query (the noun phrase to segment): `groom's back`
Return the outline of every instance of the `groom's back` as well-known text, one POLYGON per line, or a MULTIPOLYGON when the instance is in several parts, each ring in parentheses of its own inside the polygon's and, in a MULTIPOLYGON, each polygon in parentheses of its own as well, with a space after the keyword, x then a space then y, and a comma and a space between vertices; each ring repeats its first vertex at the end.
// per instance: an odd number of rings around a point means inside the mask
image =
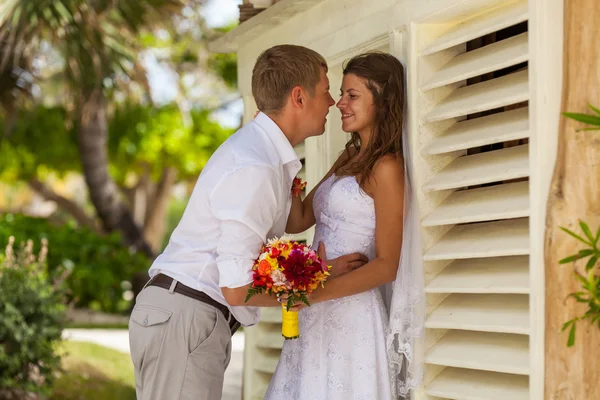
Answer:
MULTIPOLYGON (((157 273, 165 273, 187 286, 203 291, 214 299, 225 302, 218 287, 230 285, 235 288, 236 279, 246 279, 245 275, 225 280, 219 274, 216 267, 216 261, 219 251, 218 246, 223 234, 222 221, 229 219, 238 219, 244 211, 243 205, 237 210, 227 211, 231 216, 220 214, 220 205, 228 198, 247 198, 249 204, 260 202, 260 188, 256 187, 264 184, 264 175, 269 174, 277 200, 277 215, 284 215, 282 197, 285 171, 281 158, 281 147, 286 139, 275 123, 266 116, 261 114, 253 121, 244 126, 222 144, 209 160, 197 181, 187 206, 181 219, 174 231, 165 250, 155 261, 150 270, 151 277, 157 273), (237 176, 240 170, 247 179, 229 178, 237 176), (217 188, 219 192, 218 201, 211 196, 217 188)), ((278 230, 285 228, 285 216, 277 221, 278 230)), ((288 151, 294 152, 287 141, 288 151)), ((269 212, 269 210, 258 210, 258 212, 269 212)), ((268 203, 264 207, 272 208, 268 203)))

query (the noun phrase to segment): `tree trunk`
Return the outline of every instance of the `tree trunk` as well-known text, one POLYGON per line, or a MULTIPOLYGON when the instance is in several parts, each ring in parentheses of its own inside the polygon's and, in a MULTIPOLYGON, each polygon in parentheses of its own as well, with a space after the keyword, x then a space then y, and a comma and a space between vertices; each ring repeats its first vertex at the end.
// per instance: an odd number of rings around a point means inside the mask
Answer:
POLYGON ((79 225, 87 227, 100 234, 102 232, 96 223, 96 220, 88 215, 82 207, 75 202, 60 195, 55 192, 49 187, 42 182, 35 178, 33 178, 28 181, 28 185, 37 193, 45 199, 56 203, 58 207, 59 207, 73 216, 79 225))
POLYGON ((79 141, 80 153, 85 180, 90 194, 90 198, 106 231, 110 232, 117 231, 121 233, 126 244, 152 257, 153 253, 150 247, 143 238, 142 231, 136 224, 130 211, 120 198, 118 189, 108 170, 108 154, 107 149, 108 131, 106 111, 106 102, 101 88, 96 88, 84 96, 84 102, 80 113, 79 130, 79 141))
MULTIPOLYGON (((562 117, 560 121, 557 159, 549 195, 545 245, 545 399, 561 400, 600 399, 600 329, 587 321, 579 322, 574 347, 567 347, 567 333, 561 333, 562 324, 574 317, 583 315, 586 310, 585 306, 567 298, 568 294, 579 290, 579 284, 574 277, 572 264, 558 265, 560 259, 578 252, 582 247, 581 243, 559 230, 561 225, 579 233, 578 220, 586 221, 595 233, 600 223, 600 132, 575 132, 584 125, 562 117)), ((561 110, 571 112, 588 112, 587 103, 600 103, 600 8, 595 0, 565 0, 564 65, 563 89, 561 110)), ((581 269, 585 263, 577 262, 574 267, 581 269)))
POLYGON ((151 245, 154 252, 158 253, 161 249, 162 242, 166 227, 166 215, 168 207, 168 202, 172 188, 175 183, 177 175, 177 171, 171 167, 166 167, 163 172, 160 180, 157 185, 152 197, 147 203, 146 213, 143 232, 145 240, 151 245))

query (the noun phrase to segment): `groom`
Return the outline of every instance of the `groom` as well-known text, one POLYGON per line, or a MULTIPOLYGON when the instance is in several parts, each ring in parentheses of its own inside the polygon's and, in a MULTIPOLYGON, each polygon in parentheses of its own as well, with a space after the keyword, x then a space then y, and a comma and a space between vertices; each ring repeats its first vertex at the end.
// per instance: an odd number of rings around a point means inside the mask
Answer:
MULTIPOLYGON (((215 152, 199 177, 181 221, 173 233, 166 249, 155 261, 149 271, 151 278, 138 297, 129 324, 131 356, 134 364, 137 400, 221 400, 224 372, 230 360, 232 335, 240 325, 249 326, 259 321, 259 307, 280 306, 274 298, 267 295, 254 296, 245 304, 244 299, 252 281, 252 265, 267 238, 283 235, 291 203, 291 183, 302 166, 293 148, 307 138, 323 134, 329 108, 335 103, 329 92, 326 61, 318 53, 300 46, 283 45, 270 48, 260 55, 253 70, 252 92, 258 108, 262 112, 230 138, 215 152)), ((328 261, 339 273, 367 260, 361 254, 351 254, 328 261)))

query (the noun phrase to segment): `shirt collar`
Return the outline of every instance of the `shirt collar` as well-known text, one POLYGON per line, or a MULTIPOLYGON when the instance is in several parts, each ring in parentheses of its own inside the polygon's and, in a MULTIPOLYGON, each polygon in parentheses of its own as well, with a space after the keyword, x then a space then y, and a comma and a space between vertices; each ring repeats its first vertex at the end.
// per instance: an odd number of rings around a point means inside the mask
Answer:
POLYGON ((261 112, 255 117, 254 122, 265 131, 273 143, 280 158, 283 165, 287 164, 294 161, 299 161, 297 154, 289 141, 283 132, 275 122, 264 113, 261 112))

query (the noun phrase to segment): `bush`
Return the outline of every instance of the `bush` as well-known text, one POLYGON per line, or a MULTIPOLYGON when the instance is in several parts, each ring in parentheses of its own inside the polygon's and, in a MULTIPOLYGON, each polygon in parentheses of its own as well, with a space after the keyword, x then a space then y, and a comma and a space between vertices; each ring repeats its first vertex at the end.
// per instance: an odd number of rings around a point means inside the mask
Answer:
POLYGON ((142 254, 133 254, 123 245, 119 234, 100 235, 88 229, 69 225, 55 226, 45 219, 29 217, 19 214, 5 214, 0 216, 0 245, 6 245, 9 235, 14 235, 18 242, 30 238, 37 242, 43 239, 49 240, 48 263, 52 268, 61 265, 72 271, 67 282, 70 297, 76 307, 86 307, 95 310, 114 313, 127 311, 130 307, 132 298, 130 280, 136 272, 148 270, 149 260, 142 254))
POLYGON ((48 269, 45 260, 47 251, 45 239, 38 257, 33 252, 33 242, 30 240, 15 253, 13 249, 14 238, 11 237, 5 252, 0 257, 0 331, 0 399, 22 399, 30 397, 29 393, 47 393, 53 381, 53 376, 60 364, 60 359, 56 352, 56 345, 61 339, 62 331, 66 316, 65 290, 62 284, 65 274, 58 275, 60 269, 55 269, 53 274, 48 269))

